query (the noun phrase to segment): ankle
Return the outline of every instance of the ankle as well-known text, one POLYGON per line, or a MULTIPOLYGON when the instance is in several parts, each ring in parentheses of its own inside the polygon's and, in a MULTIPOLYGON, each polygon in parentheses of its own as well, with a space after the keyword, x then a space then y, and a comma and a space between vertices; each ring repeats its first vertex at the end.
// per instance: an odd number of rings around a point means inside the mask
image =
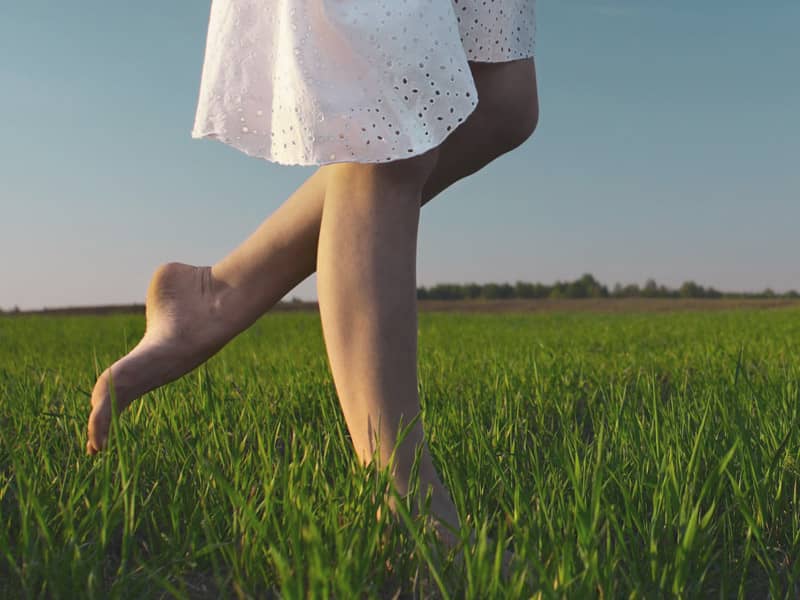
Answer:
POLYGON ((211 313, 215 315, 219 314, 223 314, 230 304, 230 297, 232 288, 214 274, 212 266, 200 266, 201 286, 201 293, 206 296, 211 313))
POLYGON ((235 334, 243 330, 253 323, 263 312, 258 302, 259 298, 257 294, 252 293, 241 286, 235 286, 231 285, 213 273, 212 267, 205 267, 206 271, 205 277, 208 282, 208 288, 210 292, 209 303, 211 314, 220 321, 235 334))
POLYGON ((107 391, 112 398, 123 397, 128 397, 135 387, 135 378, 133 374, 121 364, 121 359, 107 369, 107 376, 105 383, 107 387, 107 391))

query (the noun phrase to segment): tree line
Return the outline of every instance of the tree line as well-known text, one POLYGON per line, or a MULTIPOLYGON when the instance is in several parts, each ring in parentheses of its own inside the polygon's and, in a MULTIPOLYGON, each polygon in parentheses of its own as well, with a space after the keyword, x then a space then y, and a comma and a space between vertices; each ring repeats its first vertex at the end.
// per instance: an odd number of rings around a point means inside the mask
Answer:
POLYGON ((648 279, 642 287, 637 284, 624 285, 617 283, 611 288, 597 281, 593 275, 586 274, 573 281, 558 281, 551 285, 519 281, 514 284, 506 283, 468 283, 464 284, 450 283, 441 283, 427 288, 423 286, 417 288, 417 298, 421 300, 509 299, 518 299, 607 298, 775 298, 800 298, 800 294, 794 290, 783 293, 777 293, 768 288, 760 292, 723 292, 711 287, 705 287, 693 281, 686 281, 677 289, 660 285, 653 279, 648 279))
MULTIPOLYGON (((558 281, 551 285, 519 281, 514 284, 506 283, 468 283, 464 284, 442 283, 429 287, 417 287, 417 297, 420 300, 516 299, 645 298, 693 298, 768 299, 773 298, 800 299, 800 294, 795 289, 779 294, 768 288, 759 292, 723 292, 711 287, 705 287, 693 281, 685 281, 677 290, 659 284, 653 279, 648 279, 642 287, 636 284, 623 285, 618 283, 611 288, 599 282, 590 274, 585 274, 575 281, 558 281)), ((0 309, 0 314, 17 314, 29 312, 63 313, 68 314, 80 313, 103 314, 111 312, 144 312, 144 305, 63 308, 38 311, 22 311, 16 306, 9 310, 0 309)), ((304 304, 294 297, 290 302, 279 303, 289 308, 294 304, 304 304)))

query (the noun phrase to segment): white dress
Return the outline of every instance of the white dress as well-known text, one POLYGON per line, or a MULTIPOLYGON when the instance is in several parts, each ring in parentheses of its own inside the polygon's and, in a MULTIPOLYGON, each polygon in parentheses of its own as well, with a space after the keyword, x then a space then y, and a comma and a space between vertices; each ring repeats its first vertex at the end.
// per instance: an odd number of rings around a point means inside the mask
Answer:
POLYGON ((319 165, 337 162, 383 162, 416 156, 437 146, 476 108, 478 97, 467 61, 499 62, 534 56, 534 0, 212 0, 198 103, 191 137, 217 139, 247 154, 282 164, 319 165))

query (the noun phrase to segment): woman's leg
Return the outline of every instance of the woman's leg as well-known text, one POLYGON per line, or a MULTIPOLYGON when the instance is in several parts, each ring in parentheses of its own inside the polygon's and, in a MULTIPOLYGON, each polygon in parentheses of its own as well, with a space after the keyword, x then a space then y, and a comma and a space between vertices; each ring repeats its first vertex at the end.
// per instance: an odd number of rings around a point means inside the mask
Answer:
MULTIPOLYGON (((212 267, 198 267, 176 263, 163 264, 153 276, 147 294, 147 330, 141 342, 128 354, 115 362, 101 374, 94 387, 91 400, 93 409, 89 419, 87 451, 93 454, 105 446, 111 417, 110 388, 112 374, 118 410, 122 410, 141 395, 179 377, 208 359, 240 332, 244 330, 293 288, 314 272, 328 169, 320 168, 252 234, 233 251, 212 267)), ((475 172, 499 156, 518 146, 533 132, 538 115, 535 68, 532 58, 504 63, 470 63, 479 94, 478 108, 439 146, 439 160, 422 190, 422 205, 454 182, 475 172)))
POLYGON ((420 414, 417 372, 417 330, 416 261, 418 225, 423 187, 434 168, 439 150, 435 149, 421 156, 379 165, 346 163, 324 167, 328 177, 317 254, 317 283, 320 315, 331 370, 346 422, 357 453, 362 462, 369 463, 375 457, 379 468, 391 466, 396 489, 402 495, 408 494, 412 464, 418 447, 420 451, 420 501, 430 487, 432 511, 437 518, 457 528, 458 524, 456 509, 435 470, 423 434, 422 422, 418 419, 401 445, 395 448, 402 427, 420 414), (394 449, 394 462, 389 463, 394 449))
MULTIPOLYGON (((224 282, 233 298, 229 301, 237 309, 229 311, 240 319, 235 325, 243 330, 316 269, 318 239, 328 171, 320 168, 240 246, 211 268, 216 281, 224 282)), ((453 183, 477 171, 496 158, 521 144, 532 134, 538 118, 535 67, 532 59, 499 63, 470 63, 479 94, 479 105, 470 117, 448 137, 440 147, 439 160, 422 190, 422 204, 426 203, 453 183)))

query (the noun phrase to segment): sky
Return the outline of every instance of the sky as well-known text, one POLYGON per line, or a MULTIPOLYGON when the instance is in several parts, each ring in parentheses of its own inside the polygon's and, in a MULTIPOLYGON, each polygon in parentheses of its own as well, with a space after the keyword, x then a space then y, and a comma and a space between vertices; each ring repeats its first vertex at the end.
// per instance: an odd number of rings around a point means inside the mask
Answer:
MULTIPOLYGON (((605 283, 643 283, 649 277, 673 288, 688 280, 730 291, 800 290, 800 76, 799 1, 783 0, 758 3, 735 0, 538 0, 536 54, 541 116, 536 133, 525 144, 453 186, 423 207, 419 233, 417 284, 568 280, 589 272, 605 283)), ((68 2, 29 0, 0 5, 0 309, 143 302, 149 277, 158 265, 171 260, 212 265, 245 238, 289 196, 317 167, 283 166, 247 156, 217 141, 191 139, 210 7, 209 1, 68 2)), ((284 297, 316 300, 316 279, 312 275, 284 297)))

